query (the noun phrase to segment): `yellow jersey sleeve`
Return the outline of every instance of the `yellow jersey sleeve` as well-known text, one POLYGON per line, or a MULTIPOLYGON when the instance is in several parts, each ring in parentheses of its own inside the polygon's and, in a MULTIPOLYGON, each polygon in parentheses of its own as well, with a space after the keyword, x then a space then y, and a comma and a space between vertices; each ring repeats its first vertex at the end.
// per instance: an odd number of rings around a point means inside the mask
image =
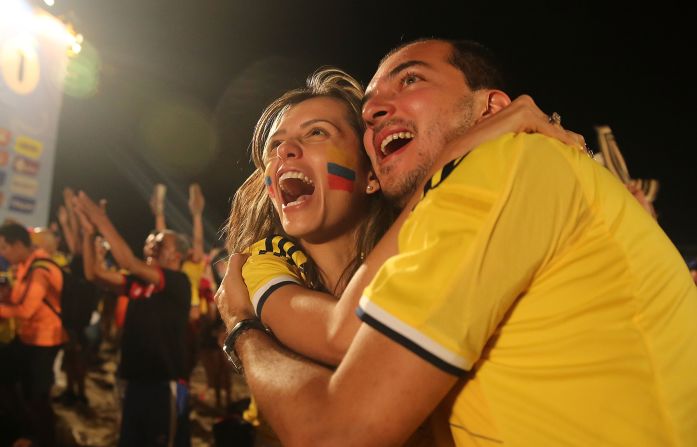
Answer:
POLYGON ((260 319, 265 302, 273 292, 284 285, 293 284, 303 285, 305 280, 304 269, 307 258, 297 245, 282 236, 275 235, 261 240, 253 244, 248 250, 250 256, 245 263, 242 270, 242 274, 248 289, 251 300, 257 315, 260 319))
POLYGON ((569 221, 576 218, 563 203, 575 188, 573 175, 569 175, 568 164, 560 152, 572 150, 553 140, 540 136, 508 135, 479 147, 465 157, 451 161, 428 182, 421 200, 405 223, 399 234, 399 254, 387 260, 365 291, 357 312, 362 320, 441 369, 455 375, 462 375, 474 365, 496 328, 561 238, 565 237, 569 221), (522 221, 538 231, 520 238, 517 229, 522 221), (550 185, 554 185, 554 193, 550 194, 550 185))

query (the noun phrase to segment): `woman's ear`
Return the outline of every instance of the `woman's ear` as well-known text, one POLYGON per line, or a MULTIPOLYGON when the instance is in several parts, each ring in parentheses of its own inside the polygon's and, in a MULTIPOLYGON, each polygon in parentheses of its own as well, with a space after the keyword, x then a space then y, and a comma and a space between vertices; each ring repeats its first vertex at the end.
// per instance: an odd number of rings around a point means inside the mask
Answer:
POLYGON ((377 177, 372 169, 371 168, 368 172, 367 184, 366 189, 366 193, 370 195, 371 194, 378 192, 381 188, 380 189, 380 184, 377 178, 377 177))

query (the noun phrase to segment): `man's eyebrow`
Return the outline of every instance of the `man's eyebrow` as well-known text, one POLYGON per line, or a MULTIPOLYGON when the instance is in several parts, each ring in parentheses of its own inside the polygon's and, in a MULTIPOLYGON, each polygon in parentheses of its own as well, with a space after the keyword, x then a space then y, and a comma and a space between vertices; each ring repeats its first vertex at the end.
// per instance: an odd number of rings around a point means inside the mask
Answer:
MULTIPOLYGON (((417 60, 410 60, 402 63, 398 65, 388 72, 387 77, 388 79, 392 79, 399 75, 403 71, 409 68, 414 66, 429 67, 430 65, 423 61, 417 60)), ((373 96, 372 93, 366 93, 363 98, 361 104, 361 110, 369 100, 373 96)))

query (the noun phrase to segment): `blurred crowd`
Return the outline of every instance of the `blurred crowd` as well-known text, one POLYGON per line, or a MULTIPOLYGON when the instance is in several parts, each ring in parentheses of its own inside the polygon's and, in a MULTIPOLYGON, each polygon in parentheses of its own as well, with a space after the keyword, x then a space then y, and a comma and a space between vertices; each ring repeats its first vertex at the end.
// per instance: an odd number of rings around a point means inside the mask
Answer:
MULTIPOLYGON (((212 404, 226 414, 240 407, 240 402, 232 402, 231 371, 221 347, 224 329, 213 298, 225 269, 226 249, 217 246, 205 251, 202 216, 206 201, 198 184, 190 185, 189 207, 193 231, 189 236, 167 229, 165 217, 166 187, 159 183, 154 189, 150 203, 155 227, 144 242, 142 259, 132 253, 113 226, 103 227, 106 217, 106 200, 95 204, 83 193, 76 194, 70 187, 63 192, 64 202, 57 212, 57 222, 46 228, 26 228, 21 222, 5 221, 0 234, 0 446, 56 445, 54 404, 66 407, 90 407, 90 397, 85 390, 86 373, 91 368, 99 368, 104 359, 100 352, 106 346, 116 346, 120 360, 118 390, 122 405, 120 445, 137 445, 139 429, 132 424, 148 424, 153 429, 168 430, 176 425, 175 445, 191 445, 188 421, 192 398, 205 399, 205 394, 190 397, 189 381, 196 365, 201 365, 214 398, 212 404), (55 387, 55 370, 65 374, 65 387, 55 387), (178 323, 160 322, 156 319, 167 319, 178 323), (169 413, 170 403, 177 409, 169 413)), ((249 417, 249 423, 239 420, 249 434, 256 418, 249 417)))

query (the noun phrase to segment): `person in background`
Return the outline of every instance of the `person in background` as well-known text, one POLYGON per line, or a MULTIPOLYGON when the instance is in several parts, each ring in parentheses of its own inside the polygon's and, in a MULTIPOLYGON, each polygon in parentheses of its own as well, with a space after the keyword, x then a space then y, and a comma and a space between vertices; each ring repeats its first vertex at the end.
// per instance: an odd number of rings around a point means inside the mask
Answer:
POLYGON ((66 375, 66 389, 54 399, 61 404, 69 406, 75 404, 88 406, 88 401, 85 391, 85 382, 89 353, 98 348, 93 346, 87 336, 86 330, 90 323, 97 308, 97 291, 93 284, 86 280, 84 273, 81 238, 79 225, 72 204, 74 193, 71 188, 65 188, 63 192, 64 202, 58 211, 58 219, 69 254, 65 267, 73 282, 74 286, 65 292, 78 296, 68 296, 64 293, 62 298, 65 303, 67 299, 78 305, 73 308, 76 314, 71 326, 64 324, 67 339, 63 347, 64 353, 62 363, 62 367, 66 375))
POLYGON ((179 270, 189 248, 185 237, 167 229, 147 240, 144 252, 151 254, 144 261, 136 257, 111 222, 104 211, 81 191, 73 201, 81 224, 86 274, 88 278, 127 296, 129 300, 123 327, 121 361, 119 367, 119 376, 126 381, 119 441, 119 446, 148 445, 190 445, 188 426, 180 427, 177 422, 185 413, 187 389, 182 384, 185 378, 185 360, 182 348, 185 344, 186 329, 191 301, 189 279, 179 270), (102 262, 97 262, 94 246, 96 231, 109 243, 113 257, 121 268, 127 270, 130 274, 104 270, 102 262))
POLYGON ((8 303, 0 304, 0 319, 14 318, 17 323, 17 335, 14 340, 19 382, 21 386, 24 419, 22 428, 22 438, 33 439, 42 446, 55 446, 55 416, 52 408, 50 395, 54 380, 53 364, 60 347, 64 341, 64 333, 60 317, 61 307, 60 297, 63 285, 63 277, 59 267, 50 260, 49 253, 40 248, 32 248, 30 234, 25 227, 17 223, 7 223, 0 226, 0 255, 8 261, 16 270, 8 303))
MULTIPOLYGON (((201 300, 199 293, 200 283, 205 271, 207 263, 204 248, 203 213, 205 205, 205 198, 198 183, 192 183, 189 187, 189 195, 188 206, 192 220, 192 246, 182 265, 182 272, 186 274, 191 284, 191 295, 192 299, 189 323, 187 331, 187 343, 186 348, 187 358, 186 362, 187 366, 187 380, 189 380, 198 360, 198 349, 199 319, 201 314, 207 313, 207 302, 201 300)), ((162 231, 166 229, 165 203, 167 187, 163 184, 156 184, 150 202, 151 209, 155 217, 156 231, 162 231)))

